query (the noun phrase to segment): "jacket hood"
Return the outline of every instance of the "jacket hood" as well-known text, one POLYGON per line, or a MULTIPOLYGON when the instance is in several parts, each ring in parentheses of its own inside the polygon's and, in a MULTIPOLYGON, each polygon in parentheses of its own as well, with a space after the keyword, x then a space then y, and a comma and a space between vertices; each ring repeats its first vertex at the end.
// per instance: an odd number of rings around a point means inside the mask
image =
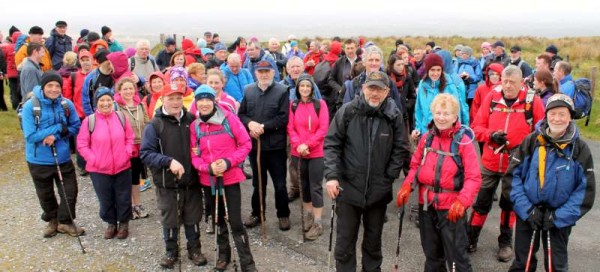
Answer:
MULTIPOLYGON (((149 75, 147 83, 148 82, 150 86, 150 89, 152 88, 151 85, 151 83, 153 79, 158 77, 159 78, 163 81, 163 85, 165 85, 167 84, 165 80, 164 75, 163 73, 159 71, 156 71, 152 73, 151 72, 150 77, 149 75)), ((159 90, 155 92, 158 93, 159 93, 163 90, 159 90)), ((153 92, 153 90, 151 90, 149 91, 153 92)))
POLYGON ((198 118, 199 122, 204 123, 218 125, 222 125, 225 120, 227 116, 228 112, 223 111, 220 106, 218 106, 216 102, 214 102, 215 112, 210 118, 207 122, 205 122, 200 118, 198 118))
POLYGON ((397 117, 400 113, 400 111, 396 105, 394 100, 390 97, 386 98, 379 107, 375 108, 370 106, 366 101, 363 93, 361 92, 359 97, 355 99, 359 100, 358 101, 357 106, 358 111, 363 112, 368 116, 379 116, 387 119, 392 120, 397 117))
POLYGON ((485 70, 485 74, 484 74, 486 85, 491 87, 492 85, 489 80, 488 73, 490 70, 495 72, 499 74, 500 75, 499 82, 501 81, 502 73, 504 67, 502 64, 498 63, 491 63, 485 70))
MULTIPOLYGON (((124 100, 120 94, 119 92, 116 92, 114 96, 114 99, 117 104, 125 106, 126 104, 124 100)), ((141 99, 138 94, 133 96, 134 105, 136 106, 140 104, 141 103, 141 99)), ((137 92, 137 87, 136 89, 136 94, 137 92)))
POLYGON ((107 42, 101 39, 99 39, 91 44, 90 49, 90 53, 94 56, 97 50, 97 47, 100 45, 105 46, 103 47, 107 50, 109 50, 109 46, 108 46, 107 42))
MULTIPOLYGON (((33 91, 33 95, 34 95, 37 97, 41 104, 46 104, 48 105, 53 103, 53 100, 46 98, 40 85, 38 85, 34 87, 33 91)), ((62 95, 59 95, 57 99, 54 100, 57 100, 62 99, 62 95)))
POLYGON ((20 31, 15 31, 17 32, 14 32, 11 36, 12 43, 14 44, 16 43, 18 39, 22 34, 20 31))
POLYGON ((442 59, 444 64, 443 71, 446 73, 450 74, 455 73, 453 64, 452 63, 452 58, 451 53, 446 50, 439 50, 441 51, 437 51, 435 54, 439 55, 442 59))
POLYGON ((129 71, 128 59, 124 52, 114 52, 109 54, 108 53, 107 59, 110 61, 114 68, 114 70, 112 74, 113 79, 117 80, 123 76, 126 76, 132 74, 129 71))
POLYGON ((307 80, 311 83, 312 87, 311 94, 311 99, 316 99, 315 92, 317 86, 313 79, 313 77, 308 74, 304 74, 304 73, 299 76, 298 80, 296 80, 295 85, 295 91, 296 97, 299 101, 301 97, 299 90, 299 85, 301 81, 307 80))
POLYGON ((188 39, 183 39, 182 42, 182 50, 184 51, 188 51, 186 50, 191 49, 195 48, 195 46, 192 40, 188 39))

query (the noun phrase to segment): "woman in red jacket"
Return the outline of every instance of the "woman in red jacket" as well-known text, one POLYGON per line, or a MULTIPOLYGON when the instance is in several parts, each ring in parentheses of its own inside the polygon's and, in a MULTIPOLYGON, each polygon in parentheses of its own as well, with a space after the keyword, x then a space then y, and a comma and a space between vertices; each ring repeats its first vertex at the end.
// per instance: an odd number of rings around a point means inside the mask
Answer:
POLYGON ((126 117, 114 111, 114 102, 111 90, 105 87, 101 87, 96 92, 95 96, 97 108, 96 112, 83 120, 81 128, 77 137, 77 149, 86 161, 86 169, 89 173, 100 204, 100 216, 103 221, 107 222, 108 226, 104 234, 104 239, 112 239, 116 235, 120 240, 128 237, 128 223, 132 216, 131 197, 131 165, 130 160, 134 151, 134 133, 126 117))
POLYGON ((299 77, 296 84, 296 96, 300 99, 290 102, 289 118, 287 130, 289 135, 292 160, 291 164, 300 167, 301 187, 302 185, 304 213, 303 217, 305 237, 308 240, 316 240, 323 232, 322 220, 323 194, 322 182, 324 173, 323 147, 325 137, 327 133, 329 125, 329 114, 325 100, 319 100, 314 97, 315 84, 311 76, 304 74, 299 77))
POLYGON ((504 68, 503 64, 497 63, 491 63, 486 69, 484 73, 485 83, 478 86, 475 93, 475 96, 471 105, 470 112, 470 116, 469 120, 473 123, 483 100, 494 88, 501 84, 501 75, 504 68))
MULTIPOLYGON (((230 230, 239 256, 242 271, 256 271, 254 260, 250 250, 248 236, 242 222, 241 211, 241 192, 240 183, 246 179, 241 167, 252 147, 250 138, 244 126, 236 115, 217 106, 215 99, 216 93, 209 86, 202 85, 195 94, 195 101, 200 117, 194 121, 190 127, 192 165, 197 169, 201 185, 208 187, 212 187, 215 194, 219 194, 218 214, 217 219, 219 229, 217 233, 218 251, 217 261, 215 269, 219 271, 225 271, 231 259, 231 252, 228 229, 230 230), (223 184, 217 184, 220 179, 223 184), (227 220, 227 229, 224 220, 227 220), (228 216, 224 217, 227 210, 228 216)), ((214 203, 216 196, 212 195, 209 201, 214 203)))
POLYGON ((464 215, 465 211, 473 202, 481 185, 481 176, 478 161, 474 159, 477 155, 472 141, 458 121, 459 103, 451 94, 440 94, 433 101, 430 107, 433 115, 433 124, 429 124, 430 130, 421 138, 410 163, 410 170, 397 196, 397 205, 402 206, 407 203, 414 181, 418 186, 420 234, 422 247, 426 257, 425 267, 424 271, 445 271, 447 266, 456 271, 471 271, 470 259, 466 249, 468 244, 467 231, 467 222, 464 215))

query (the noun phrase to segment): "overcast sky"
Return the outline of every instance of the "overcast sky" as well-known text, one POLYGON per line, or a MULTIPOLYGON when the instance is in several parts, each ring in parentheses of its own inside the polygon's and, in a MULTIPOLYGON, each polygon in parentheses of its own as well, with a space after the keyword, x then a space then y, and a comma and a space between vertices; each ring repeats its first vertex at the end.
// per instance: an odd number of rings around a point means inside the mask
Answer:
POLYGON ((0 30, 5 34, 12 24, 25 31, 34 25, 40 25, 48 34, 57 20, 66 20, 69 25, 68 33, 73 37, 79 37, 79 29, 86 28, 99 32, 102 25, 109 25, 117 37, 150 35, 157 38, 159 33, 176 33, 180 35, 198 36, 205 31, 218 32, 224 40, 231 40, 240 35, 247 37, 255 36, 262 40, 272 37, 283 39, 292 33, 298 36, 354 36, 358 35, 373 36, 405 35, 422 36, 434 35, 441 36, 458 35, 470 37, 477 36, 515 36, 526 35, 550 37, 579 36, 600 36, 600 1, 569 0, 557 1, 504 0, 490 1, 462 0, 458 1, 442 0, 419 1, 379 0, 356 1, 318 0, 285 1, 281 0, 217 1, 190 1, 172 0, 150 1, 111 0, 95 1, 67 0, 56 1, 40 0, 28 0, 26 5, 37 9, 27 11, 25 6, 13 1, 11 5, 3 4, 0 13, 0 30))

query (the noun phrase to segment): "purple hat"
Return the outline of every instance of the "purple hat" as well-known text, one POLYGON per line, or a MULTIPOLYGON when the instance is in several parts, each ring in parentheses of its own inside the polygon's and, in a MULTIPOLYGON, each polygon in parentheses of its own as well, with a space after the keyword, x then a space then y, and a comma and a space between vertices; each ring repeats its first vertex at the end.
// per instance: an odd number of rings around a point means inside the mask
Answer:
POLYGON ((188 78, 188 74, 185 68, 181 67, 173 67, 170 71, 170 81, 173 82, 175 78, 181 77, 185 79, 187 83, 188 78))

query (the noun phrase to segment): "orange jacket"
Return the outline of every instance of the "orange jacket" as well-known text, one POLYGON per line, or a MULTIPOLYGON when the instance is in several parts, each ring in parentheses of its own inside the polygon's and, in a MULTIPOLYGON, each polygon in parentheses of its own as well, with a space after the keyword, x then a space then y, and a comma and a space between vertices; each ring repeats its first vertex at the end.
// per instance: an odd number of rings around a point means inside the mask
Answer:
MULTIPOLYGON (((52 69, 52 66, 51 57, 47 49, 43 45, 44 43, 42 42, 42 47, 44 51, 44 54, 41 59, 39 64, 42 71, 43 73, 52 69)), ((27 48, 30 41, 27 37, 25 44, 22 45, 19 49, 15 55, 15 64, 16 64, 18 68, 24 59, 27 58, 27 48)))

